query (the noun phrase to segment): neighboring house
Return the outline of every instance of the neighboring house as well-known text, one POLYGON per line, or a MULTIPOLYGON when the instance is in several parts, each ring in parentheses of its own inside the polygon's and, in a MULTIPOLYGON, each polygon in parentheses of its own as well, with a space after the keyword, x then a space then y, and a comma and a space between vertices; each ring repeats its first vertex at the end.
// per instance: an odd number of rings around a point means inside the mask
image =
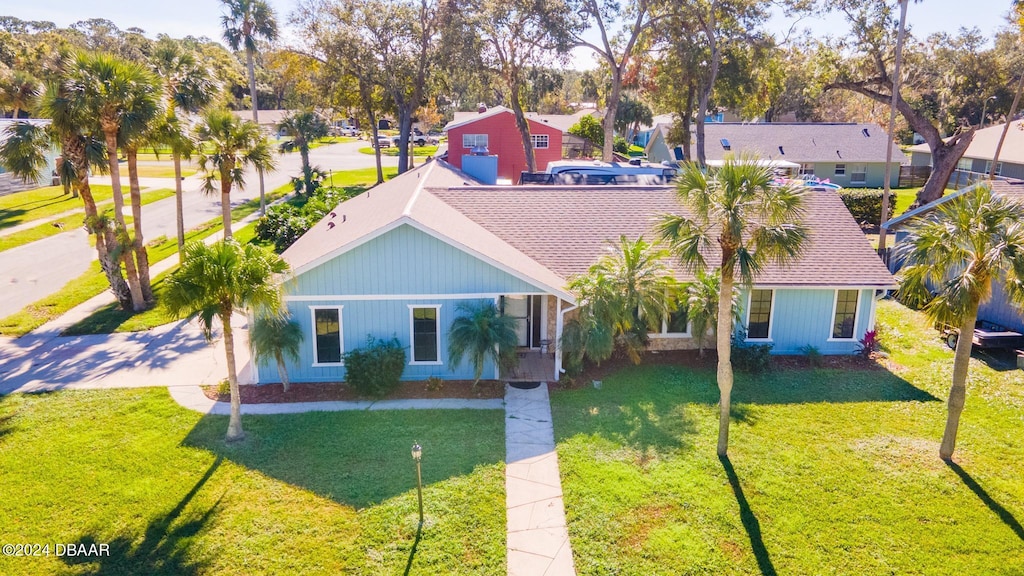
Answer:
MULTIPOLYGON (((516 125, 514 113, 506 107, 498 106, 488 109, 481 107, 477 113, 461 113, 443 129, 448 134, 448 160, 452 166, 462 169, 464 155, 497 156, 497 178, 517 183, 521 173, 527 170, 525 152, 521 135, 516 125)), ((562 158, 563 131, 561 126, 553 126, 548 122, 528 117, 537 171, 544 171, 548 163, 562 158)))
MULTIPOLYGON (((472 370, 465 361, 455 370, 447 353, 449 329, 461 303, 493 302, 518 320, 520 363, 538 364, 549 378, 558 379, 561 358, 554 352, 566 319, 572 316, 577 299, 566 287, 572 277, 586 272, 619 236, 655 238, 654 219, 658 214, 681 211, 672 186, 484 186, 442 160, 432 161, 344 202, 282 254, 295 275, 283 284, 288 310, 306 334, 299 361, 287 366, 294 381, 342 381, 345 377, 343 353, 365 344, 368 334, 378 338, 397 337, 408 353, 404 379, 471 379, 472 370)), ((805 255, 789 268, 769 264, 757 277, 755 287, 741 296, 743 328, 749 341, 774 344, 774 353, 796 354, 809 344, 825 354, 848 354, 858 350, 857 340, 874 327, 876 295, 895 283, 836 194, 821 191, 808 196, 806 221, 810 227, 805 255)), ((652 349, 687 349, 695 346, 687 320, 678 316, 662 321, 662 328, 650 336, 652 349)), ((276 381, 277 371, 263 364, 257 374, 265 381, 276 381)), ((488 364, 485 378, 513 378, 488 364)), ((681 282, 693 279, 691 274, 675 266, 671 271, 681 282)))
MULTIPOLYGON (((783 160, 800 164, 800 174, 825 179, 844 187, 883 187, 887 136, 882 128, 874 124, 830 123, 707 123, 705 127, 705 151, 707 160, 721 160, 728 154, 739 155, 746 153, 768 160, 783 160)), ((650 162, 674 161, 681 157, 682 151, 667 141, 667 135, 670 125, 662 124, 656 128, 645 150, 650 162)), ((901 151, 893 149, 893 167, 890 184, 895 187, 899 181, 899 165, 907 160, 901 151)))
MULTIPOLYGON (((957 165, 957 172, 988 174, 996 147, 1006 124, 999 124, 976 131, 972 141, 957 165)), ((1016 179, 1024 179, 1024 119, 1012 122, 1000 153, 1000 159, 994 175, 1016 179)), ((931 166, 931 153, 927 143, 910 147, 911 165, 918 166, 931 166)), ((955 184, 957 175, 955 173, 950 182, 955 184)))
MULTIPOLYGON (((285 136, 284 132, 278 129, 279 124, 287 117, 298 111, 296 110, 266 110, 260 109, 258 112, 258 124, 265 132, 278 138, 285 136)), ((242 120, 252 120, 252 110, 233 110, 232 113, 242 120)))
MULTIPOLYGON (((994 195, 1019 203, 1024 202, 1024 180, 995 180, 989 183, 979 183, 948 194, 937 200, 901 215, 886 222, 883 226, 894 233, 895 238, 896 254, 906 235, 904 227, 915 219, 931 212, 939 206, 954 199, 979 185, 990 185, 994 195)), ((1024 332, 1024 316, 1010 304, 1001 282, 993 282, 991 297, 979 307, 979 320, 987 320, 1007 327, 1019 332, 1024 332)), ((898 258, 893 258, 892 268, 897 269, 901 266, 898 258)))
MULTIPOLYGON (((60 153, 57 148, 51 148, 46 155, 46 167, 42 170, 39 178, 35 181, 18 178, 7 172, 6 168, 0 163, 0 195, 4 195, 51 185, 55 183, 57 163, 60 153)), ((12 119, 0 119, 0 144, 6 139, 6 130, 16 122, 12 119)), ((50 120, 38 119, 23 119, 17 121, 43 125, 48 125, 50 120)))

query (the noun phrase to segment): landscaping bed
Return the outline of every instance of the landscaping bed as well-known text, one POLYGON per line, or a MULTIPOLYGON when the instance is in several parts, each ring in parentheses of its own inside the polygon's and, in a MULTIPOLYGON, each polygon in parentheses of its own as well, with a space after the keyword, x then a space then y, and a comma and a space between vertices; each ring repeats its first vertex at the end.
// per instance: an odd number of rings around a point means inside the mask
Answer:
MULTIPOLYGON (((292 383, 286 393, 281 384, 243 385, 239 386, 242 404, 335 401, 358 401, 371 399, 360 395, 345 383, 292 383)), ((504 394, 504 382, 492 380, 482 380, 474 387, 472 381, 466 380, 443 381, 440 386, 432 385, 426 381, 413 381, 401 382, 398 388, 381 400, 412 399, 489 399, 502 398, 504 394)), ((230 402, 230 392, 220 386, 203 386, 204 394, 210 399, 226 402, 230 402)))

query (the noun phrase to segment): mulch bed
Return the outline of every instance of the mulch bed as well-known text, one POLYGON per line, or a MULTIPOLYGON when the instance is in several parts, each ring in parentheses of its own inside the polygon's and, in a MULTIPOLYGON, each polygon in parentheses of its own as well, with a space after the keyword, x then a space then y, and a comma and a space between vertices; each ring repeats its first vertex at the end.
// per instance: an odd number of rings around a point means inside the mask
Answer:
MULTIPOLYGON (((286 394, 281 384, 250 385, 240 385, 241 403, 249 404, 296 402, 379 400, 360 396, 345 383, 291 383, 286 394)), ((397 389, 382 400, 409 399, 487 399, 502 398, 504 394, 504 382, 492 380, 481 380, 474 389, 472 381, 464 380, 444 381, 439 389, 428 389, 427 381, 415 381, 401 382, 397 389)), ((210 399, 226 402, 230 402, 230 393, 219 394, 219 386, 203 386, 204 394, 210 399)))

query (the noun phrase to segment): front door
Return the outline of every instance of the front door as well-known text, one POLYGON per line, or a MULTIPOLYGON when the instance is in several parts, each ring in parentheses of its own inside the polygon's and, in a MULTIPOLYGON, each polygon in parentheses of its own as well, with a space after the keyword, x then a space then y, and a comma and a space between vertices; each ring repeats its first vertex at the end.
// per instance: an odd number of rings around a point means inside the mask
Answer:
POLYGON ((543 297, 538 295, 531 296, 503 296, 503 314, 516 320, 515 329, 518 341, 518 346, 535 349, 540 347, 541 334, 543 297))

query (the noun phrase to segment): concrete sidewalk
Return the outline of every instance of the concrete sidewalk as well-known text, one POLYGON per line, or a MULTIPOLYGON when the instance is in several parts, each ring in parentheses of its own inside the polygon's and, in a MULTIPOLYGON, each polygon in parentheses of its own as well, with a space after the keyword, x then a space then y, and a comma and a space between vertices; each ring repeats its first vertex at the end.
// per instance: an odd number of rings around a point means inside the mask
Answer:
POLYGON ((574 576, 575 572, 565 516, 557 457, 554 444, 553 431, 547 385, 543 383, 538 388, 523 390, 506 385, 506 491, 507 513, 507 563, 509 576, 574 576))

